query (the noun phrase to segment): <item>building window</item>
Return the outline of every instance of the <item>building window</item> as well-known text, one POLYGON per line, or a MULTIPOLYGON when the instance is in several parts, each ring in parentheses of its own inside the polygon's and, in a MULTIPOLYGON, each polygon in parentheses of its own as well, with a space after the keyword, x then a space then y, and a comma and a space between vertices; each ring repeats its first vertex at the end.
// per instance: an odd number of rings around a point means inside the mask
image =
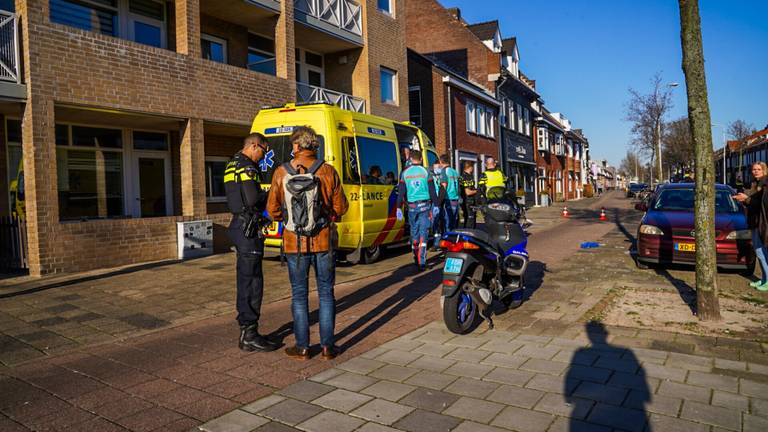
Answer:
POLYGON ((476 132, 477 128, 476 127, 476 122, 475 105, 472 103, 467 103, 466 108, 466 127, 468 132, 476 132))
POLYGON ((297 48, 296 51, 296 60, 297 64, 296 71, 297 81, 303 83, 318 87, 324 87, 324 67, 323 69, 324 60, 323 55, 297 48))
POLYGON ((480 135, 487 135, 486 111, 484 107, 478 104, 476 111, 477 127, 477 133, 480 135))
POLYGON ((381 100, 383 103, 396 104, 397 82, 396 83, 397 74, 395 71, 382 67, 380 70, 381 92, 381 100))
POLYGON ((422 111, 421 90, 419 86, 409 88, 409 116, 410 122, 419 127, 422 125, 422 111))
POLYGON ((524 108, 524 116, 523 116, 525 124, 525 135, 527 136, 531 136, 531 117, 530 112, 528 108, 524 108))
POLYGON ((165 11, 164 4, 151 0, 130 0, 128 11, 128 26, 131 33, 128 38, 140 43, 161 48, 166 47, 165 38, 165 11))
POLYGON ((224 184, 224 171, 229 159, 222 157, 206 157, 205 160, 206 186, 206 197, 208 202, 226 202, 226 196, 224 184))
POLYGON ((247 69, 271 75, 276 75, 275 48, 274 41, 265 37, 251 33, 248 36, 249 41, 247 69))
POLYGON ((169 151, 168 137, 168 133, 156 132, 133 131, 133 149, 138 150, 169 151))
POLYGON ((377 6, 379 10, 386 13, 390 15, 394 15, 393 4, 392 0, 377 0, 377 6))
POLYGON ((515 103, 510 101, 508 111, 508 116, 509 120, 508 123, 508 127, 513 130, 516 130, 516 124, 515 103))
POLYGON ((50 0, 50 21, 57 23, 67 25, 85 30, 112 36, 118 36, 118 0, 50 0))
POLYGON ((486 136, 491 137, 491 138, 495 137, 495 110, 488 108, 486 108, 486 136))
POLYGON ((202 57, 205 59, 221 63, 227 63, 227 41, 223 39, 213 36, 207 34, 201 33, 201 43, 202 57))
POLYGON ((522 106, 520 104, 516 104, 517 126, 516 131, 521 134, 524 133, 523 114, 522 106))

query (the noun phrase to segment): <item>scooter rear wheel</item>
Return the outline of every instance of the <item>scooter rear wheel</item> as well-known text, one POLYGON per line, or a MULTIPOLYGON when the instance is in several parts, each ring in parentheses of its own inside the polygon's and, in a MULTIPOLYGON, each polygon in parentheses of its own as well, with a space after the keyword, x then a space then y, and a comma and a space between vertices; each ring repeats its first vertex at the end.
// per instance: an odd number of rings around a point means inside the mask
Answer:
POLYGON ((477 305, 472 300, 469 295, 463 290, 464 286, 467 282, 465 280, 458 291, 451 296, 446 298, 443 303, 443 315, 446 326, 450 331, 456 334, 466 334, 472 329, 479 316, 477 305))

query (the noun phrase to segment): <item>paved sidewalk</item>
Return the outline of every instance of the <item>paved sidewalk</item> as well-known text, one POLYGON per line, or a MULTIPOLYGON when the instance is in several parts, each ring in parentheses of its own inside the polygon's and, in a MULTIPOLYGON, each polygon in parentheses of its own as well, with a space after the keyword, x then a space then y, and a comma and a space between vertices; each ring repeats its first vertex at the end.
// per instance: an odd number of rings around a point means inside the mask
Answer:
POLYGON ((724 360, 713 357, 685 355, 667 351, 626 347, 606 342, 613 330, 590 324, 577 338, 560 338, 497 330, 457 337, 445 330, 441 323, 433 323, 314 376, 224 415, 201 426, 201 430, 212 432, 263 431, 397 431, 420 432, 443 431, 479 432, 506 431, 658 431, 729 431, 762 432, 768 430, 768 367, 757 364, 724 360))

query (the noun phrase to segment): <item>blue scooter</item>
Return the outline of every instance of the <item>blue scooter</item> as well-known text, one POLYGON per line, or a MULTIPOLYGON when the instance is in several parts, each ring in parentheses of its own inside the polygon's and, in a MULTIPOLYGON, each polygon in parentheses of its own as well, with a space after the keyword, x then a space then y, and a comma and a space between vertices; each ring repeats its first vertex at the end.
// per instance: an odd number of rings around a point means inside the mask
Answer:
POLYGON ((524 294, 524 274, 529 262, 529 256, 526 250, 528 234, 525 230, 532 224, 525 215, 525 209, 517 203, 516 199, 502 188, 492 188, 487 192, 485 201, 476 208, 486 216, 483 229, 455 229, 441 236, 440 248, 446 251, 443 273, 441 305, 445 324, 450 331, 457 334, 465 334, 470 331, 478 318, 483 317, 493 329, 490 307, 494 300, 499 300, 507 309, 514 309, 522 305, 524 294))

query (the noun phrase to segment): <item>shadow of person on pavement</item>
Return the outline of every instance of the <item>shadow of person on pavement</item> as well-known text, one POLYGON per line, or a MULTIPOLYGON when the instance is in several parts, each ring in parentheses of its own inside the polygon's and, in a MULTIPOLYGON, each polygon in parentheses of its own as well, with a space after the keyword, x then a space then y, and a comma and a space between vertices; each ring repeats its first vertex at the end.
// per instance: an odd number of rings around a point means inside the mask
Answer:
POLYGON ((651 400, 651 394, 644 370, 634 353, 629 348, 607 344, 608 331, 601 322, 591 321, 585 325, 587 334, 591 343, 589 347, 580 348, 573 353, 564 382, 564 399, 572 407, 568 432, 577 432, 608 429, 595 426, 600 425, 611 428, 635 432, 651 432, 651 425, 647 423, 647 413, 645 407, 651 400))

